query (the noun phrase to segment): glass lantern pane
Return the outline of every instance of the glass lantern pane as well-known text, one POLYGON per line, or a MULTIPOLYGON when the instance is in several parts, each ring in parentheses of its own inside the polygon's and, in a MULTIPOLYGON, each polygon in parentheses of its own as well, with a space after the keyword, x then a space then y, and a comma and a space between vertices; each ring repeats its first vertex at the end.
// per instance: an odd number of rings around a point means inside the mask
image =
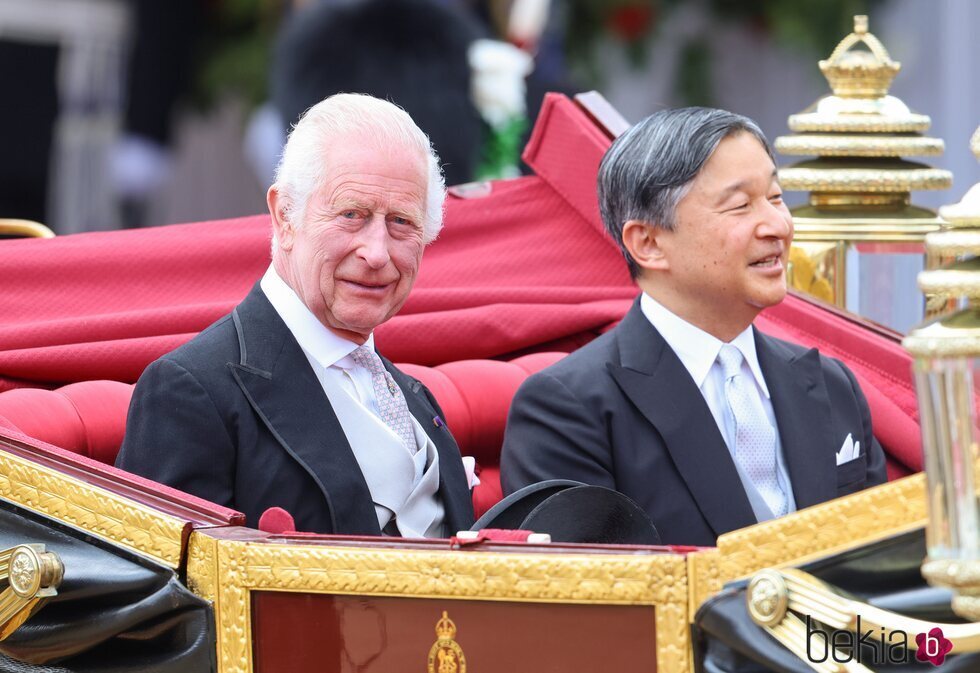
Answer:
POLYGON ((927 538, 930 559, 980 559, 980 512, 977 499, 975 467, 977 454, 977 437, 973 370, 976 364, 972 359, 959 358, 947 360, 916 361, 916 387, 919 399, 924 456, 926 469, 930 523, 927 538))

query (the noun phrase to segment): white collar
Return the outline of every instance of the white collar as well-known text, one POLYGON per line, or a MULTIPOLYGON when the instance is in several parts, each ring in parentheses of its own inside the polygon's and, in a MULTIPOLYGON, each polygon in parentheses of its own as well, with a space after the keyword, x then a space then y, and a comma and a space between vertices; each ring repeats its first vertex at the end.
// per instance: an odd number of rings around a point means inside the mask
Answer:
MULTIPOLYGON (((642 312, 676 354, 691 375, 696 385, 701 388, 713 365, 723 344, 721 340, 682 319, 644 292, 641 296, 640 303, 642 312)), ((770 394, 759 365, 752 324, 730 342, 734 346, 741 352, 762 392, 769 398, 770 394)))
MULTIPOLYGON (((344 361, 359 345, 352 341, 342 338, 324 326, 301 300, 295 292, 278 274, 271 264, 259 283, 261 289, 305 353, 322 367, 326 368, 335 365, 350 369, 353 365, 353 361, 344 361)), ((363 345, 374 351, 373 332, 363 345)))

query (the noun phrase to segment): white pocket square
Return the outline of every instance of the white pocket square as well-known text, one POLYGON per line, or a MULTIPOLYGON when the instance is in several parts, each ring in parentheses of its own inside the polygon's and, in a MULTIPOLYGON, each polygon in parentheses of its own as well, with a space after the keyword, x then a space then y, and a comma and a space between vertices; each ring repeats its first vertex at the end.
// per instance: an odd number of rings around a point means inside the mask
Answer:
POLYGON ((838 466, 855 459, 860 455, 860 441, 854 442, 850 432, 845 439, 841 448, 836 455, 836 463, 838 466))
POLYGON ((469 488, 471 490, 476 486, 482 482, 476 474, 476 462, 474 457, 470 456, 463 456, 461 457, 469 488))

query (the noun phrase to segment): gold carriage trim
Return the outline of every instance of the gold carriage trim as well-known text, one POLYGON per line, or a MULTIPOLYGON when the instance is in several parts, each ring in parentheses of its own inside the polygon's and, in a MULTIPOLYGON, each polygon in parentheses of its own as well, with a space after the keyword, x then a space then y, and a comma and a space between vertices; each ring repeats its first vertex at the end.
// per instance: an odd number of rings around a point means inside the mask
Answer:
POLYGON ((920 169, 901 169, 889 170, 885 169, 859 168, 838 169, 830 168, 822 169, 789 167, 779 169, 778 174, 781 186, 785 189, 797 191, 834 192, 907 192, 921 190, 937 190, 948 189, 952 184, 952 175, 950 171, 930 168, 920 169))
POLYGON ((929 359, 958 357, 973 358, 976 354, 976 345, 980 337, 980 310, 974 307, 962 310, 951 315, 946 315, 916 329, 902 340, 903 347, 922 362, 916 361, 916 367, 925 367, 929 359))
POLYGON ((926 137, 874 137, 851 135, 808 135, 804 136, 785 136, 777 138, 775 142, 775 149, 782 154, 798 156, 876 157, 931 156, 943 155, 944 143, 942 139, 926 137))
MULTIPOLYGON (((953 644, 953 651, 959 653, 980 651, 980 624, 938 624, 908 617, 840 596, 826 584, 812 575, 797 569, 764 569, 751 579, 746 594, 747 608, 752 619, 802 660, 807 661, 807 632, 800 614, 819 622, 832 629, 854 631, 859 619, 867 639, 885 643, 885 634, 899 631, 908 634, 924 633, 939 625, 943 633, 953 644)), ((827 661, 825 665, 810 663, 817 670, 838 670, 861 671, 870 670, 859 664, 842 667, 827 661)), ((914 639, 905 641, 909 650, 915 650, 918 646, 914 639)), ((847 657, 839 657, 835 651, 834 661, 845 661, 847 657)))
POLYGON ((930 116, 913 113, 908 113, 900 116, 854 115, 831 115, 826 113, 806 112, 792 115, 788 118, 788 129, 795 133, 864 133, 868 134, 879 133, 919 133, 927 131, 931 124, 930 116))
POLYGON ((44 544, 24 544, 0 552, 0 586, 7 585, 0 593, 0 642, 8 637, 41 608, 45 600, 56 595, 64 574, 64 567, 58 555, 45 549, 44 544))
POLYGON ((718 549, 695 553, 692 562, 696 571, 691 578, 692 594, 696 592, 698 604, 712 594, 721 590, 724 583, 749 576, 764 568, 804 563, 924 527, 927 518, 924 475, 919 473, 847 496, 813 506, 786 516, 725 534, 718 538, 718 549))
POLYGON ((917 280, 918 285, 921 291, 927 294, 942 293, 953 296, 975 298, 980 297, 980 269, 974 268, 980 265, 980 258, 970 258, 967 262, 971 268, 967 267, 962 261, 955 264, 964 265, 960 268, 943 268, 924 271, 919 273, 917 280))
POLYGON ((184 522, 104 489, 84 482, 28 460, 0 450, 0 498, 19 506, 84 531, 173 568, 180 566, 184 522))
POLYGON ((247 673, 251 671, 251 591, 264 591, 526 602, 638 605, 655 606, 658 669, 666 673, 687 673, 691 670, 688 604, 687 559, 681 554, 550 554, 373 549, 253 542, 215 538, 202 530, 191 533, 187 579, 190 587, 214 602, 218 632, 218 659, 221 673, 247 673))
POLYGON ((794 218, 795 237, 794 243, 814 241, 854 241, 897 242, 920 241, 929 234, 939 231, 941 224, 939 220, 934 218, 901 219, 897 218, 872 218, 850 219, 845 221, 803 217, 794 218))
POLYGON ((925 237, 925 246, 928 253, 940 256, 947 256, 951 257, 970 254, 975 255, 980 254, 980 231, 972 229, 957 230, 953 229, 930 234, 925 237))

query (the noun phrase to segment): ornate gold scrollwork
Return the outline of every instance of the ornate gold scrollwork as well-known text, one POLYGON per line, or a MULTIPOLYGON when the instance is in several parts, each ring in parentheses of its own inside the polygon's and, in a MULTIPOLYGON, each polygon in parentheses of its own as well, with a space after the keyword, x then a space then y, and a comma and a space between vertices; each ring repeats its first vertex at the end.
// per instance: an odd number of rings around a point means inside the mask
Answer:
MULTIPOLYGON (((838 595, 826 584, 809 574, 796 569, 765 569, 754 575, 749 584, 746 597, 750 617, 771 635, 815 670, 830 673, 871 671, 858 661, 843 662, 847 656, 835 656, 822 662, 814 662, 808 656, 808 632, 801 615, 822 624, 830 629, 854 631, 860 623, 869 640, 883 643, 894 632, 909 634, 927 633, 937 626, 941 628, 944 636, 953 643, 953 651, 957 653, 980 651, 980 624, 937 624, 907 617, 838 595)), ((913 638, 906 641, 909 651, 918 648, 913 638)))
POLYGON ((24 544, 0 552, 0 585, 7 584, 0 594, 0 640, 4 640, 14 632, 41 607, 46 599, 56 595, 64 573, 64 567, 58 555, 53 552, 45 551, 44 544, 24 544))

